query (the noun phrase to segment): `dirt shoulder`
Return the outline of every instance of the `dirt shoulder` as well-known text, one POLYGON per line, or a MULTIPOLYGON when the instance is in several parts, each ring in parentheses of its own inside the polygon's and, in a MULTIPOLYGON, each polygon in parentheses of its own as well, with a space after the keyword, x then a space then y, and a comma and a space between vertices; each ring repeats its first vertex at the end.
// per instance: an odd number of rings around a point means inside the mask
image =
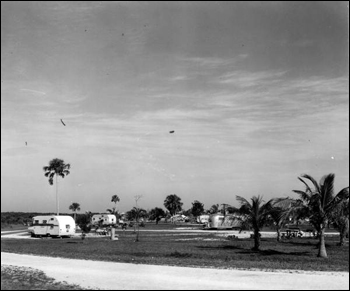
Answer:
POLYGON ((68 259, 16 254, 1 252, 1 264, 34 268, 42 271, 48 276, 60 281, 65 281, 69 284, 76 284, 84 288, 96 288, 110 290, 187 290, 239 290, 243 289, 258 290, 312 290, 349 290, 349 273, 343 272, 272 272, 256 271, 207 269, 150 265, 132 264, 68 259))

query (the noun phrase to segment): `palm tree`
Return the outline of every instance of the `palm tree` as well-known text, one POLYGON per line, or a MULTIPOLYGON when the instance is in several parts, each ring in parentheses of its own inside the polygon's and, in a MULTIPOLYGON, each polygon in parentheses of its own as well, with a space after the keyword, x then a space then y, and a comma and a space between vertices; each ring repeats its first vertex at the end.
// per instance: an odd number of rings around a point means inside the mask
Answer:
POLYGON ((74 202, 69 206, 69 210, 72 210, 74 213, 74 219, 76 222, 76 212, 79 211, 80 211, 80 204, 78 203, 74 202))
POLYGON ((117 196, 119 195, 113 195, 111 201, 115 203, 115 207, 114 207, 111 209, 106 209, 107 212, 116 216, 116 220, 117 220, 116 222, 118 223, 120 215, 119 212, 116 207, 117 202, 121 201, 119 200, 121 199, 117 196))
POLYGON ((166 209, 168 209, 170 213, 172 216, 176 214, 176 212, 181 211, 183 203, 181 202, 181 198, 179 197, 175 194, 170 194, 172 195, 168 195, 164 201, 164 205, 166 209))
POLYGON ((56 180, 56 201, 57 215, 59 215, 59 206, 58 191, 57 176, 61 176, 63 178, 67 175, 71 174, 70 173, 69 168, 70 170, 70 164, 65 164, 63 160, 61 159, 55 158, 49 162, 49 166, 44 166, 43 169, 45 172, 44 176, 49 178, 49 181, 48 179, 50 185, 53 185, 53 179, 55 176, 56 180))
POLYGON ((112 202, 114 202, 116 206, 117 201, 118 203, 120 201, 120 198, 117 196, 119 195, 113 195, 111 201, 112 202))
POLYGON ((292 190, 299 195, 304 204, 302 209, 308 213, 310 221, 318 232, 319 240, 319 244, 318 257, 327 258, 327 255, 325 243, 325 234, 324 236, 325 229, 333 214, 338 205, 349 198, 349 187, 343 188, 338 194, 334 196, 334 181, 335 175, 332 173, 322 177, 319 184, 315 179, 309 175, 305 174, 300 176, 311 181, 313 185, 313 189, 300 177, 297 178, 306 186, 306 191, 292 190))
POLYGON ((262 197, 258 196, 258 197, 255 196, 251 198, 252 204, 244 198, 240 196, 236 196, 236 199, 240 202, 241 206, 239 209, 232 207, 233 212, 239 215, 238 219, 242 222, 241 229, 249 227, 252 227, 254 232, 254 247, 251 249, 258 251, 260 247, 260 232, 261 228, 265 225, 268 219, 268 215, 269 215, 272 208, 272 203, 273 199, 269 200, 267 203, 263 204, 262 197))

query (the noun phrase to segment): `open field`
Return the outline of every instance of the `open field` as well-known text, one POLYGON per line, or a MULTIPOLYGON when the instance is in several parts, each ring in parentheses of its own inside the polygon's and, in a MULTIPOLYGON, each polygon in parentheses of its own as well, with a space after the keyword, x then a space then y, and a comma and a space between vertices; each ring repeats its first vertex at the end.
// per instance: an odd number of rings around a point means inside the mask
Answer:
POLYGON ((337 246, 339 236, 326 236, 328 260, 317 258, 317 240, 309 237, 289 239, 279 243, 274 238, 262 237, 260 252, 252 251, 253 239, 247 238, 228 240, 219 232, 193 232, 179 230, 175 231, 153 231, 146 227, 140 231, 140 241, 135 243, 135 232, 129 228, 125 233, 118 229, 115 233, 119 235, 119 240, 113 241, 108 237, 87 237, 84 241, 79 237, 60 239, 45 238, 39 239, 18 239, 6 238, 1 240, 1 251, 6 252, 78 259, 85 259, 103 261, 142 264, 163 265, 206 268, 210 267, 228 269, 236 268, 241 269, 290 270, 349 272, 349 250, 348 243, 343 247, 337 246))

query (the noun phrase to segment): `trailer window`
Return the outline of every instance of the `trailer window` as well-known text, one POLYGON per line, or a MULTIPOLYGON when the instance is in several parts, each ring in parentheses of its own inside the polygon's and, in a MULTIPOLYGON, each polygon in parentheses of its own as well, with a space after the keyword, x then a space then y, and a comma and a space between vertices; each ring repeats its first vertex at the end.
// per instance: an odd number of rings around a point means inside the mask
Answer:
POLYGON ((70 225, 66 225, 66 229, 70 229, 70 225))
POLYGON ((39 224, 39 220, 35 220, 34 223, 35 224, 39 224))
POLYGON ((54 218, 49 219, 52 220, 54 220, 54 218))
POLYGON ((46 224, 47 222, 47 220, 43 220, 43 224, 46 224))

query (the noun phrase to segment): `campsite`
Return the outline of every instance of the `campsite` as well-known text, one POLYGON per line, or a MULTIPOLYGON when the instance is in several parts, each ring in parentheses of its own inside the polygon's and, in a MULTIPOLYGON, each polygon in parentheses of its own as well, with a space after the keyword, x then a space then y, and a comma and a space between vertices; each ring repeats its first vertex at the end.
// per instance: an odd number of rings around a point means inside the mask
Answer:
POLYGON ((318 240, 311 236, 298 237, 277 242, 273 231, 262 232, 261 245, 261 251, 252 251, 253 239, 248 236, 240 238, 233 238, 240 233, 236 231, 214 230, 204 231, 195 225, 187 223, 177 224, 163 223, 157 224, 149 222, 140 230, 139 242, 135 242, 135 233, 134 228, 129 228, 125 231, 120 228, 115 229, 118 240, 112 241, 108 235, 102 236, 95 236, 91 234, 82 240, 81 235, 63 239, 51 238, 21 239, 7 238, 3 234, 1 242, 1 251, 6 252, 81 259, 142 264, 202 267, 211 267, 229 269, 236 268, 241 269, 290 270, 349 272, 349 252, 348 243, 342 247, 338 246, 339 235, 326 235, 326 242, 329 259, 321 260, 316 256, 318 240))

